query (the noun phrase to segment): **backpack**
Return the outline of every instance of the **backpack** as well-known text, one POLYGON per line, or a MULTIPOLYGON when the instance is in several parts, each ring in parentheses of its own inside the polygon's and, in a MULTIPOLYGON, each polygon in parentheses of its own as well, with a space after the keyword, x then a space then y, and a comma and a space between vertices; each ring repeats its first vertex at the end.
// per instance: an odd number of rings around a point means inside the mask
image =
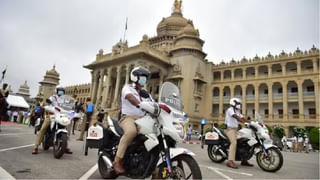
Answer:
POLYGON ((94 105, 93 104, 89 104, 87 108, 87 112, 93 112, 94 109, 94 105))
POLYGON ((39 108, 38 106, 35 111, 35 114, 38 115, 40 114, 41 110, 40 106, 39 108))

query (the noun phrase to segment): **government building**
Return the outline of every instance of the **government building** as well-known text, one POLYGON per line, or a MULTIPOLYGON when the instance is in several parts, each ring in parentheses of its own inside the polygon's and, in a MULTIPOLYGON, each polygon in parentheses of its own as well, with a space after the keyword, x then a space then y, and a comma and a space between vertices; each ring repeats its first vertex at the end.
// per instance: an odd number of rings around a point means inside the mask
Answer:
POLYGON ((171 16, 162 19, 157 26, 157 36, 153 37, 143 35, 140 43, 135 46, 129 47, 126 41, 120 41, 112 47, 112 52, 105 53, 101 48, 93 61, 83 67, 91 71, 91 84, 80 85, 67 87, 67 93, 71 95, 77 94, 78 101, 84 101, 86 97, 91 97, 97 108, 104 108, 111 116, 116 116, 120 106, 120 96, 122 87, 130 81, 130 71, 137 66, 144 66, 152 72, 151 78, 145 88, 151 93, 154 99, 158 99, 159 91, 163 82, 168 81, 172 82, 180 88, 185 111, 189 116, 193 129, 200 129, 200 119, 206 119, 208 127, 215 123, 224 124, 224 112, 229 106, 229 99, 236 96, 243 101, 242 113, 254 119, 257 112, 268 125, 282 125, 285 129, 286 133, 290 132, 293 127, 297 126, 306 128, 311 127, 319 127, 319 49, 313 46, 310 50, 304 51, 298 49, 294 52, 290 53, 283 52, 278 55, 268 55, 264 57, 255 57, 251 59, 232 60, 228 63, 214 64, 205 58, 207 54, 203 51, 204 40, 200 37, 199 30, 195 28, 192 21, 184 18, 181 10, 182 0, 175 0, 171 16))

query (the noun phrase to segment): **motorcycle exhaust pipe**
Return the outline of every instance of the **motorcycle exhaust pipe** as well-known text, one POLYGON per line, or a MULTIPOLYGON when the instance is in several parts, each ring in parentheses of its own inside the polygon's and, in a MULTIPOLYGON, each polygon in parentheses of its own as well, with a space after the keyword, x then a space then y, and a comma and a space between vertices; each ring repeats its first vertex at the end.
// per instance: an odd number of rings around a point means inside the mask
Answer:
POLYGON ((112 162, 111 161, 107 156, 103 155, 102 154, 102 158, 104 162, 107 166, 108 168, 112 168, 113 166, 112 162))

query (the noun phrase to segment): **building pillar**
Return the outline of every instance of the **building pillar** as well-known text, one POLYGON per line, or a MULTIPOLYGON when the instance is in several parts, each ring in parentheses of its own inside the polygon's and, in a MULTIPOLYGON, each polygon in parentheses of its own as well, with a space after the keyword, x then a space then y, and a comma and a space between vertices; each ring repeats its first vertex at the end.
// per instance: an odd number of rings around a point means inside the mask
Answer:
POLYGON ((273 96, 272 87, 273 83, 271 82, 269 83, 268 84, 268 107, 269 111, 268 116, 269 116, 269 120, 273 120, 273 96))
POLYGON ((107 100, 109 96, 109 92, 111 80, 111 73, 112 69, 111 67, 107 69, 107 77, 105 85, 105 89, 103 95, 102 103, 102 107, 105 108, 107 107, 107 100))
POLYGON ((286 64, 285 63, 281 63, 282 73, 283 76, 287 75, 286 74, 286 64))
POLYGON ((94 71, 91 71, 91 80, 90 91, 90 95, 91 99, 93 99, 93 95, 94 83, 95 76, 94 75, 94 71))
POLYGON ((247 115, 246 108, 247 108, 246 99, 246 85, 243 85, 241 86, 242 90, 242 113, 245 117, 247 115))
POLYGON ((319 68, 317 64, 318 60, 317 56, 316 58, 315 58, 311 61, 313 61, 313 71, 314 73, 318 72, 318 68, 319 68))
POLYGON ((222 120, 223 118, 223 103, 224 105, 223 96, 223 86, 218 87, 220 88, 219 95, 219 120, 222 120))
POLYGON ((259 85, 258 84, 254 84, 255 92, 255 114, 258 113, 259 115, 259 85))
POLYGON ((268 64, 268 77, 271 77, 272 75, 272 64, 268 64))
POLYGON ((118 66, 116 70, 117 75, 116 82, 115 92, 114 94, 112 107, 115 108, 113 107, 117 107, 118 103, 117 103, 119 91, 120 86, 121 70, 121 66, 118 66))
POLYGON ((282 90, 283 94, 283 120, 286 121, 288 120, 288 99, 287 94, 288 96, 287 87, 287 81, 283 81, 282 84, 283 92, 282 90))
POLYGON ((102 91, 104 78, 104 72, 105 74, 104 70, 101 70, 100 73, 100 78, 98 82, 98 90, 96 103, 99 104, 100 103, 100 99, 102 91))
POLYGON ((320 111, 319 103, 320 99, 319 101, 319 79, 317 78, 316 77, 313 81, 314 85, 315 97, 316 113, 316 118, 318 121, 319 124, 320 114, 319 109, 320 111))
POLYGON ((94 72, 94 76, 93 89, 91 90, 93 90, 91 99, 93 104, 95 104, 96 101, 97 91, 98 86, 97 88, 98 82, 98 72, 96 72, 98 71, 94 72))
POLYGON ((126 68, 126 75, 125 84, 128 84, 129 82, 130 69, 130 65, 127 65, 126 68))
POLYGON ((223 71, 220 71, 221 77, 220 76, 220 81, 223 82, 224 76, 224 75, 223 71))
POLYGON ((297 74, 301 74, 301 61, 299 59, 297 62, 296 60, 297 68, 297 74))
POLYGON ((303 82, 302 80, 298 80, 297 82, 298 86, 298 96, 299 112, 299 119, 300 121, 304 121, 304 107, 303 94, 303 90, 302 86, 303 82))
POLYGON ((235 69, 231 69, 231 79, 233 82, 234 79, 235 69))
POLYGON ((234 98, 234 93, 235 95, 234 90, 234 85, 230 85, 230 99, 233 98, 234 98))
POLYGON ((255 71, 255 78, 257 79, 259 75, 259 70, 258 72, 259 68, 260 67, 256 66, 254 67, 255 71))
POLYGON ((162 86, 164 79, 164 74, 160 69, 159 74, 160 77, 159 82, 159 93, 162 86))
POLYGON ((246 68, 242 68, 243 74, 243 80, 246 80, 246 68))

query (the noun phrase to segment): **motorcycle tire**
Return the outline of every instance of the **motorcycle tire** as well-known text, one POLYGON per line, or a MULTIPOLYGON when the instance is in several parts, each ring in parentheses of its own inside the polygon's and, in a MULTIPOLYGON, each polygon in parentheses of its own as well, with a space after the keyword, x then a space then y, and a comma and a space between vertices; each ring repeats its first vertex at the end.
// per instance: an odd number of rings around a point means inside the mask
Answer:
POLYGON ((214 150, 217 145, 211 145, 213 144, 209 145, 208 146, 207 150, 209 158, 214 162, 217 163, 221 163, 225 161, 226 159, 227 158, 222 155, 221 154, 219 151, 214 152, 214 150))
POLYGON ((60 159, 63 155, 65 152, 67 148, 67 140, 68 138, 66 133, 61 133, 61 135, 57 137, 57 139, 55 143, 54 141, 53 150, 54 156, 56 159, 60 159))
POLYGON ((47 135, 45 134, 43 138, 42 145, 43 150, 48 150, 50 147, 50 145, 48 141, 47 135))
POLYGON ((283 163, 283 156, 279 149, 275 147, 272 147, 266 150, 268 155, 266 158, 263 152, 259 152, 256 157, 257 163, 262 170, 269 172, 275 172, 279 170, 282 167, 283 163), (279 159, 276 165, 271 167, 270 168, 270 164, 273 164, 275 160, 275 156, 277 156, 279 159))
POLYGON ((202 176, 200 168, 198 164, 195 159, 191 156, 187 155, 179 155, 171 160, 173 175, 174 173, 174 177, 168 177, 170 176, 163 177, 164 174, 170 175, 167 173, 165 173, 162 171, 166 169, 166 163, 162 163, 159 167, 158 179, 188 179, 186 178, 195 179, 202 179, 202 176), (185 170, 189 170, 191 172, 186 172, 185 170), (188 166, 188 169, 186 169, 186 166, 188 166))
POLYGON ((37 132, 37 127, 35 127, 34 129, 34 133, 36 136, 37 132))
POLYGON ((105 153, 103 153, 103 154, 99 156, 98 162, 98 166, 99 172, 102 178, 107 179, 116 179, 118 176, 113 169, 114 168, 108 168, 106 164, 103 159, 103 156, 109 156, 105 153))

